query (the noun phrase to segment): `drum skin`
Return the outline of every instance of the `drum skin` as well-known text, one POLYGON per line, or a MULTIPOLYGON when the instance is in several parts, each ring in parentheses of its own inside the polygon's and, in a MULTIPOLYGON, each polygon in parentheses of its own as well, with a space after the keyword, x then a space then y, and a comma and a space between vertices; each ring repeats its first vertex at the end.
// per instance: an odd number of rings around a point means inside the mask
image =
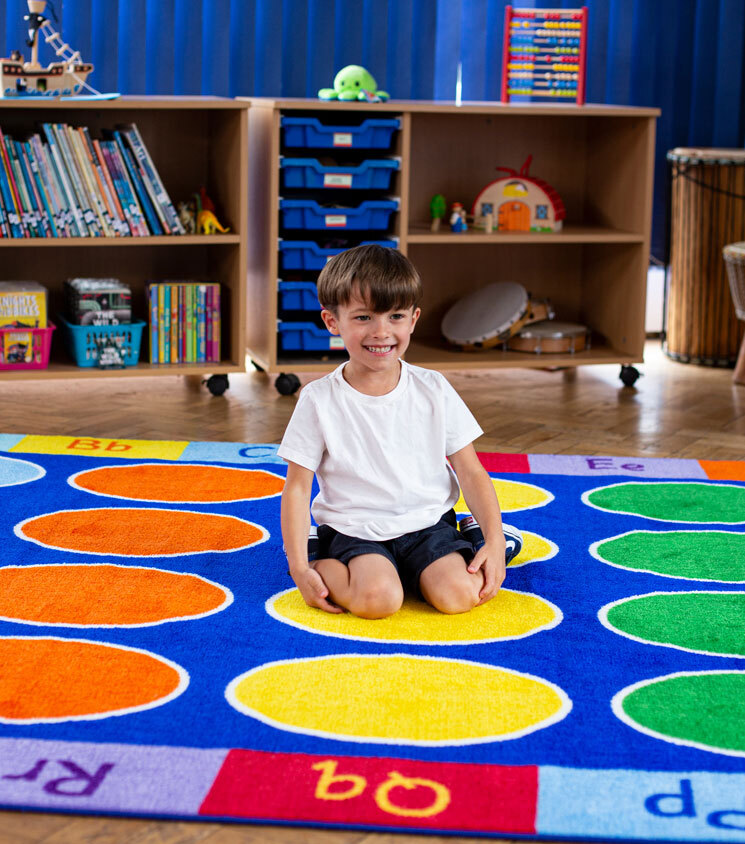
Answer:
POLYGON ((738 321, 730 292, 722 248, 730 243, 745 240, 745 150, 706 150, 678 148, 668 153, 672 176, 671 215, 670 223, 671 243, 665 353, 675 360, 713 366, 734 366, 744 332, 743 325, 738 321))
POLYGON ((590 347, 590 332, 586 326, 575 323, 571 323, 552 320, 544 320, 530 324, 523 328, 507 342, 510 350, 539 354, 574 354, 590 347))

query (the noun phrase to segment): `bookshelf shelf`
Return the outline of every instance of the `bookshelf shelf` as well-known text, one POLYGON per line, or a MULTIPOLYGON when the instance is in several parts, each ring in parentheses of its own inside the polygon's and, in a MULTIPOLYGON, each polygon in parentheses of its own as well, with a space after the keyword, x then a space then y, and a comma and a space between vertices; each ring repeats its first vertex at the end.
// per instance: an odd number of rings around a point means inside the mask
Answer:
MULTIPOLYGON (((250 262, 248 284, 251 298, 257 305, 247 318, 248 355, 268 372, 320 372, 332 370, 344 356, 306 351, 284 352, 278 345, 276 323, 279 312, 276 279, 282 277, 282 260, 277 245, 280 235, 280 155, 289 155, 283 144, 281 119, 299 114, 338 127, 369 117, 399 117, 400 130, 389 155, 400 156, 400 167, 391 192, 400 198, 400 208, 392 234, 417 267, 425 284, 421 315, 406 360, 435 369, 483 369, 505 367, 559 367, 606 363, 632 364, 643 361, 645 300, 651 223, 655 125, 658 109, 593 105, 464 102, 390 101, 376 105, 281 98, 252 98, 249 123, 250 144, 249 195, 252 208, 259 210, 249 222, 250 262), (558 319, 585 324, 593 331, 592 348, 573 354, 536 354, 500 350, 464 352, 447 347, 440 334, 441 318, 458 298, 496 281, 519 281, 535 299, 550 298, 558 319), (554 233, 451 233, 446 221, 438 233, 430 231, 429 203, 436 193, 469 207, 485 185, 498 177, 497 166, 519 168, 529 152, 533 155, 532 172, 556 188, 568 211, 562 231, 554 233)), ((317 158, 330 150, 309 150, 306 155, 317 158)))
POLYGON ((26 101, 0 100, 0 126, 5 134, 21 138, 36 131, 41 122, 68 123, 73 126, 87 126, 94 137, 120 124, 136 123, 173 204, 188 198, 203 185, 216 204, 218 219, 232 230, 228 234, 128 237, 0 238, 0 280, 36 280, 49 289, 49 314, 52 321, 62 309, 63 282, 70 277, 117 277, 131 286, 134 317, 148 320, 146 286, 149 281, 195 280, 218 281, 222 284, 222 349, 220 362, 151 365, 146 330, 143 335, 139 364, 119 370, 77 367, 65 350, 59 330, 55 332, 49 366, 41 370, 1 370, 0 380, 227 374, 245 371, 245 333, 248 206, 246 189, 248 168, 248 103, 214 97, 123 97, 108 101, 26 101))

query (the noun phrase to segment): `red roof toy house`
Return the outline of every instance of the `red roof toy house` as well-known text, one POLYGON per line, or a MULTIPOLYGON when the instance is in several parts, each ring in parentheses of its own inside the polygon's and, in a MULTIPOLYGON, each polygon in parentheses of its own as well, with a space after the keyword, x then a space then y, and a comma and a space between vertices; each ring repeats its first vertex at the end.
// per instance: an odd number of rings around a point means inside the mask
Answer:
POLYGON ((511 232, 527 231, 542 232, 557 232, 561 230, 565 212, 565 207, 557 191, 544 181, 530 176, 529 171, 532 156, 528 156, 519 172, 507 167, 497 167, 509 174, 488 184, 477 197, 473 205, 472 211, 475 228, 511 232))

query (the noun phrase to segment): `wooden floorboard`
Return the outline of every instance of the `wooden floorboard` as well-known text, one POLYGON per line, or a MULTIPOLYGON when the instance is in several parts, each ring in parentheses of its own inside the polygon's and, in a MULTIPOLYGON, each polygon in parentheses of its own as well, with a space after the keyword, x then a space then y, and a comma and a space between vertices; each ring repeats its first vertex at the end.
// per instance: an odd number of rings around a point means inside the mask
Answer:
MULTIPOLYGON (((745 459, 745 387, 732 384, 732 371, 675 363, 664 356, 657 341, 648 342, 641 377, 634 388, 622 388, 618 365, 562 370, 509 370, 449 372, 447 376, 475 413, 485 432, 475 445, 485 451, 723 459, 745 459)), ((251 372, 230 376, 231 388, 221 397, 213 397, 197 379, 180 377, 59 381, 5 382, 0 389, 0 432, 139 439, 208 440, 235 442, 279 442, 297 398, 280 396, 273 387, 274 376, 251 372)), ((23 812, 0 812, 0 844, 212 844, 430 844, 451 842, 452 838, 296 828, 91 817, 23 812)), ((484 839, 458 838, 473 844, 484 839)), ((315 376, 302 375, 303 384, 315 376)))

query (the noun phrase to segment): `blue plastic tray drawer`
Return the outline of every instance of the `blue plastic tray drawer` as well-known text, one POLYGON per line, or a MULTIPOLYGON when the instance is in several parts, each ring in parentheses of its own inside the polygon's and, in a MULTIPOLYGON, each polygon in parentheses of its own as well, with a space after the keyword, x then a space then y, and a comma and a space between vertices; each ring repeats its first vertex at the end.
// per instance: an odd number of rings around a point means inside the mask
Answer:
POLYGON ((335 126, 322 124, 317 118, 281 116, 281 124, 284 134, 284 143, 286 147, 388 149, 391 143, 393 132, 400 128, 400 120, 396 118, 372 118, 364 120, 361 124, 349 126, 335 126))
MULTIPOLYGON (((321 270, 331 257, 343 251, 349 247, 335 248, 323 248, 313 241, 301 241, 281 240, 279 244, 282 268, 286 270, 321 270)), ((384 247, 397 248, 398 240, 382 240, 380 241, 364 241, 364 243, 376 243, 384 247)))
POLYGON ((341 337, 333 335, 326 329, 318 327, 312 323, 298 322, 280 322, 278 328, 280 348, 284 351, 295 351, 299 350, 314 351, 344 350, 344 345, 341 337))
POLYGON ((294 229, 319 230, 334 229, 359 230, 383 230, 388 227, 391 214, 398 209, 398 200, 393 199, 377 200, 366 200, 356 207, 326 207, 311 199, 280 199, 279 204, 283 227, 294 229))
POLYGON ((278 285, 281 308, 285 310, 306 311, 321 311, 321 306, 318 300, 316 283, 311 281, 280 281, 278 285))
POLYGON ((286 188, 338 189, 390 189, 393 173, 399 169, 399 160, 393 159, 367 160, 357 166, 347 165, 322 165, 318 160, 310 158, 290 158, 282 157, 280 163, 283 175, 283 183, 286 188))

